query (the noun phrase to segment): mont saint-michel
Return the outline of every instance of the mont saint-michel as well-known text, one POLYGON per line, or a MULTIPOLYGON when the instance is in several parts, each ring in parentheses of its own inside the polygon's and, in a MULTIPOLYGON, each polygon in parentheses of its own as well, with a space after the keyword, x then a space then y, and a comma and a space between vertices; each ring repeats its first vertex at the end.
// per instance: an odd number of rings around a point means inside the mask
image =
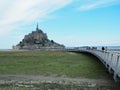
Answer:
POLYGON ((29 49, 27 50, 36 49, 63 49, 65 46, 61 44, 57 43, 53 40, 49 40, 47 34, 42 31, 42 30, 38 28, 38 24, 37 23, 36 29, 34 32, 33 30, 31 34, 30 32, 27 36, 26 34, 23 39, 21 40, 23 41, 18 42, 20 43, 15 46, 13 46, 13 49, 18 49, 16 50, 23 49, 29 49))

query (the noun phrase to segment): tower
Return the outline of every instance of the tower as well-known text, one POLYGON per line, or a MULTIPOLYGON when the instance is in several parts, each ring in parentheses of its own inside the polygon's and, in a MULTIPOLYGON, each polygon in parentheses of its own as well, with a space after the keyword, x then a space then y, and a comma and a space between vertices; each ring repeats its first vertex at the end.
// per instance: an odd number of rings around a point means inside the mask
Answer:
POLYGON ((38 24, 37 22, 36 31, 39 30, 38 24))

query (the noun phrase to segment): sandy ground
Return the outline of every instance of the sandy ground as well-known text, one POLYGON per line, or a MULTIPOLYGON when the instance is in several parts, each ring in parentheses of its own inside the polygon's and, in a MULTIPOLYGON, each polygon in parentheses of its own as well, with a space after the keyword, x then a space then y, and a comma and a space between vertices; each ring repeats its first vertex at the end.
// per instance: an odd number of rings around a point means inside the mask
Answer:
POLYGON ((2 82, 5 81, 12 81, 16 82, 23 81, 52 81, 50 82, 55 81, 60 81, 71 82, 79 84, 87 83, 101 85, 115 86, 118 85, 116 86, 120 85, 120 83, 116 83, 112 80, 108 79, 94 79, 80 78, 73 78, 63 77, 49 76, 35 75, 0 75, 0 84, 2 80, 2 82))

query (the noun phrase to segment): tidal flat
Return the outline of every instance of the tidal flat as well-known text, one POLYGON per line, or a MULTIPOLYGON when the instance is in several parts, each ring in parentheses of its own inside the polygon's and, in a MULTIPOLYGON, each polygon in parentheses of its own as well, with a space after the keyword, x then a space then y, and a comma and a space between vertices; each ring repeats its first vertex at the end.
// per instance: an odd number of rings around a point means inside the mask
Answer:
POLYGON ((8 90, 10 88, 9 90, 13 90, 13 88, 18 88, 16 89, 14 90, 107 90, 108 89, 97 89, 97 87, 105 87, 109 89, 110 90, 118 90, 113 88, 119 88, 118 85, 119 84, 115 84, 111 77, 103 65, 99 61, 98 59, 92 56, 80 53, 76 53, 60 51, 8 51, 10 52, 5 51, 1 51, 0 54, 0 84, 0 89, 3 90, 8 90), (32 82, 40 82, 38 83, 30 83, 32 82), (26 82, 30 84, 26 85, 26 82))

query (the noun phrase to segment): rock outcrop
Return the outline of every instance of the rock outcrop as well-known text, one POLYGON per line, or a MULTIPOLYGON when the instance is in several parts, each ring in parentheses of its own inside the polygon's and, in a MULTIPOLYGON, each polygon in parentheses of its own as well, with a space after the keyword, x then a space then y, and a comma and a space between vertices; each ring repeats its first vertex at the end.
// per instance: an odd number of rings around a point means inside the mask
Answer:
POLYGON ((14 48, 12 49, 63 49, 64 47, 64 45, 59 44, 53 41, 54 40, 49 40, 46 33, 45 33, 40 29, 38 28, 38 24, 36 30, 37 31, 31 31, 33 32, 27 35, 26 34, 22 41, 19 41, 21 42, 17 45, 12 47, 14 48))

